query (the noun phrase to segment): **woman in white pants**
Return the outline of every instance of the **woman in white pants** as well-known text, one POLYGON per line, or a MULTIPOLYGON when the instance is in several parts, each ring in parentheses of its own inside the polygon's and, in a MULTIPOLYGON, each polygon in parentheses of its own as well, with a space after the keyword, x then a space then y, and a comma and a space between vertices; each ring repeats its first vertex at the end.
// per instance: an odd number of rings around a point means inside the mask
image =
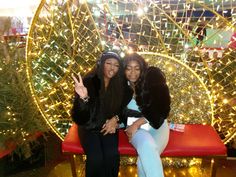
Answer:
POLYGON ((126 128, 126 132, 129 139, 132 144, 136 149, 138 153, 138 177, 164 177, 163 168, 160 156, 167 144, 169 139, 169 129, 168 125, 167 120, 170 110, 170 96, 164 73, 160 69, 156 67, 148 67, 146 62, 144 60, 140 55, 134 53, 126 56, 124 60, 125 74, 130 86, 133 90, 133 98, 128 105, 128 108, 134 110, 142 112, 144 117, 140 118, 128 118, 128 127, 126 128))

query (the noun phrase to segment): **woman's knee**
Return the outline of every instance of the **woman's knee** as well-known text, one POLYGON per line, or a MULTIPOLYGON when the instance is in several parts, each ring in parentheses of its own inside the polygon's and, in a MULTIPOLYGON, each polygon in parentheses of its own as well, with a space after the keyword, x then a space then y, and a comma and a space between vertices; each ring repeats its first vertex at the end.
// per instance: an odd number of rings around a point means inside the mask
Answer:
POLYGON ((145 140, 146 138, 147 135, 148 137, 148 132, 144 131, 146 130, 139 129, 139 131, 138 129, 132 137, 131 142, 132 144, 136 144, 134 143, 139 142, 141 140, 145 140))
POLYGON ((156 144, 151 141, 142 141, 137 148, 138 153, 140 151, 148 151, 153 153, 157 151, 157 147, 156 144))
POLYGON ((148 149, 152 148, 156 148, 156 145, 153 138, 152 137, 147 131, 146 133, 144 129, 143 131, 137 131, 135 135, 132 137, 132 141, 131 142, 134 146, 136 149, 141 148, 146 148, 144 149, 148 148, 148 149))

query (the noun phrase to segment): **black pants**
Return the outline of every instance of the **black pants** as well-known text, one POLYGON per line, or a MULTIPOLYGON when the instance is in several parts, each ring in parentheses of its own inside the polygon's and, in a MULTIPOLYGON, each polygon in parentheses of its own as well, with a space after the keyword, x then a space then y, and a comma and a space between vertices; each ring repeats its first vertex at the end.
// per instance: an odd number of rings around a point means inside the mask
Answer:
POLYGON ((92 132, 85 129, 79 126, 79 137, 83 148, 87 157, 86 164, 86 177, 116 177, 118 176, 119 168, 119 164, 120 158, 118 150, 118 133, 112 134, 104 135, 98 132, 92 132))

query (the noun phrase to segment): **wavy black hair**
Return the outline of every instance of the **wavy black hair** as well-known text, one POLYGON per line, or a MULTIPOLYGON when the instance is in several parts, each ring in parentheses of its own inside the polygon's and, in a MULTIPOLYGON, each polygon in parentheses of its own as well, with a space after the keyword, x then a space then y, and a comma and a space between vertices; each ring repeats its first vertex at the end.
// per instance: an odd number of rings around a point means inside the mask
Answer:
POLYGON ((102 105, 105 116, 110 116, 114 114, 119 112, 122 103, 122 99, 124 94, 124 83, 123 85, 124 79, 123 81, 124 75, 123 64, 121 60, 121 59, 117 53, 109 51, 110 52, 103 52, 98 59, 96 65, 93 69, 92 72, 88 75, 97 75, 99 79, 101 84, 99 92, 102 105), (111 58, 115 59, 118 61, 119 65, 119 69, 116 75, 111 78, 109 82, 109 84, 107 88, 105 88, 104 77, 104 64, 106 60, 111 58))
POLYGON ((139 64, 140 68, 140 76, 136 82, 135 81, 135 86, 136 100, 139 106, 142 100, 141 96, 142 94, 142 89, 143 87, 145 74, 148 67, 148 63, 146 62, 142 56, 136 53, 131 53, 133 54, 127 54, 124 58, 124 69, 126 69, 129 63, 129 62, 134 61, 135 61, 139 64))

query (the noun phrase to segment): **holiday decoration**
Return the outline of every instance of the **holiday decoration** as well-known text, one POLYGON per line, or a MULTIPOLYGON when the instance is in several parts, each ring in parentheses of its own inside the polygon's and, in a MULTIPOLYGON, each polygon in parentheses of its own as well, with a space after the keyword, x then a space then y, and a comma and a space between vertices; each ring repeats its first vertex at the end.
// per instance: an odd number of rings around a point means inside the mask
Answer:
POLYGON ((234 138, 236 134, 236 128, 235 66, 235 50, 231 44, 235 41, 230 37, 234 34, 236 1, 203 1, 187 0, 170 1, 160 0, 156 1, 130 0, 104 0, 96 1, 90 0, 86 1, 80 0, 42 0, 32 22, 27 43, 27 72, 32 95, 38 108, 50 127, 54 130, 59 137, 63 139, 72 122, 70 115, 74 91, 73 81, 71 77, 72 73, 86 74, 94 65, 96 60, 103 50, 117 50, 121 57, 130 52, 138 52, 152 65, 160 67, 166 74, 172 100, 171 111, 169 121, 175 123, 191 123, 210 124, 215 127, 225 144, 234 138))
POLYGON ((27 79, 26 73, 25 56, 25 41, 26 35, 13 34, 9 34, 10 29, 13 22, 20 24, 20 20, 16 18, 12 17, 0 17, 0 77, 0 145, 0 151, 11 150, 9 153, 13 150, 19 145, 18 151, 23 158, 25 154, 28 158, 31 154, 30 143, 36 139, 39 132, 44 132, 48 131, 44 121, 42 121, 42 117, 36 106, 29 90, 29 85, 27 79))

